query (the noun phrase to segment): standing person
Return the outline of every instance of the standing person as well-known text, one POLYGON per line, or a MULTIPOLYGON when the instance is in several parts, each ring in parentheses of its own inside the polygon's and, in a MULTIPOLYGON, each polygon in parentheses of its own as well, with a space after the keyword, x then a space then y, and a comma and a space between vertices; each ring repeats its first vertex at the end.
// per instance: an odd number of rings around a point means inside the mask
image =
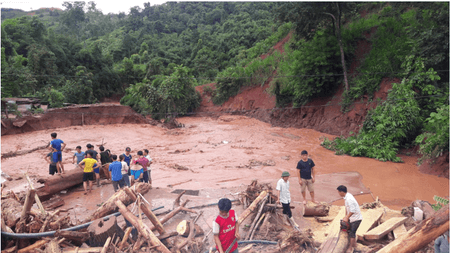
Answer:
POLYGON ((55 175, 53 174, 58 173, 57 164, 53 159, 53 154, 54 153, 50 152, 45 156, 45 160, 49 163, 49 174, 51 175, 55 175))
POLYGON ((137 154, 138 154, 138 159, 134 160, 133 164, 139 164, 142 166, 143 170, 143 176, 141 181, 148 183, 149 179, 147 171, 147 169, 150 164, 149 160, 148 159, 144 157, 143 151, 139 150, 137 154))
POLYGON ((151 186, 152 182, 151 175, 151 170, 152 158, 150 156, 149 151, 148 149, 144 149, 144 154, 146 159, 148 159, 149 163, 148 167, 147 168, 148 178, 148 182, 151 186))
POLYGON ((100 146, 99 149, 101 151, 100 154, 100 160, 102 164, 102 166, 101 167, 104 172, 104 173, 107 178, 107 179, 111 179, 109 171, 109 166, 112 161, 111 158, 111 154, 109 149, 105 150, 104 146, 100 146))
POLYGON ((90 144, 86 144, 88 145, 86 146, 88 150, 85 152, 91 154, 91 158, 95 159, 99 165, 99 167, 95 169, 94 170, 96 180, 97 184, 97 187, 100 187, 100 169, 101 165, 100 156, 97 151, 94 150, 94 146, 90 144))
POLYGON ((86 157, 88 158, 83 159, 79 164, 79 166, 83 166, 83 186, 85 191, 85 195, 92 192, 92 181, 94 181, 94 169, 98 168, 100 167, 96 160, 92 158, 92 152, 87 152, 86 157), (87 190, 88 182, 89 180, 89 193, 87 190))
POLYGON ((122 169, 122 165, 121 163, 117 161, 117 155, 112 155, 112 159, 113 161, 109 166, 109 171, 111 171, 111 176, 113 187, 115 192, 117 192, 118 188, 118 185, 120 188, 124 187, 124 185, 122 179, 122 175, 121 171, 122 169))
POLYGON ((450 241, 449 236, 449 230, 437 238, 434 243, 434 252, 437 253, 446 253, 450 252, 449 245, 450 241))
POLYGON ((130 177, 131 173, 131 170, 130 163, 132 159, 132 155, 130 154, 131 150, 131 148, 130 147, 126 147, 125 152, 123 155, 124 156, 124 160, 127 164, 129 167, 128 174, 130 177))
POLYGON ((75 164, 75 158, 77 159, 76 163, 78 167, 78 165, 84 158, 85 154, 86 153, 81 151, 81 146, 77 146, 76 149, 76 153, 75 151, 73 158, 73 162, 71 163, 75 164))
POLYGON ((348 248, 346 252, 348 253, 352 253, 354 249, 357 245, 356 244, 356 232, 362 220, 362 217, 358 202, 356 200, 353 195, 347 192, 347 187, 343 185, 337 186, 338 194, 345 199, 346 214, 344 218, 343 221, 350 224, 349 234, 350 242, 348 248))
POLYGON ((281 176, 282 178, 278 180, 277 184, 276 189, 278 192, 279 198, 277 202, 282 204, 283 210, 283 214, 287 215, 288 218, 290 222, 295 228, 299 228, 298 224, 293 219, 291 210, 290 206, 291 198, 289 189, 290 183, 288 180, 290 176, 289 172, 288 171, 284 171, 281 176))
POLYGON ((60 168, 60 173, 64 173, 64 167, 62 163, 62 152, 66 146, 66 145, 62 140, 55 138, 57 137, 57 133, 51 133, 51 136, 52 140, 50 143, 50 148, 53 152, 53 162, 54 160, 57 164, 57 167, 60 168))
POLYGON ((240 240, 239 231, 239 226, 238 217, 235 211, 231 209, 231 201, 227 198, 223 198, 218 201, 219 214, 213 222, 213 226, 212 230, 214 237, 216 248, 220 253, 224 253, 227 249, 231 248, 229 252, 232 253, 238 253, 238 244, 235 239, 240 240))
POLYGON ((303 198, 303 205, 307 204, 305 191, 307 187, 309 191, 312 199, 312 202, 317 203, 315 200, 314 193, 314 186, 316 171, 314 168, 315 167, 315 163, 309 158, 308 157, 308 153, 305 149, 301 153, 301 159, 298 163, 296 168, 299 170, 299 175, 298 180, 301 187, 301 191, 303 198))
POLYGON ((119 158, 120 163, 121 161, 122 169, 121 168, 122 177, 123 181, 126 186, 130 187, 130 183, 129 172, 129 167, 125 161, 124 160, 124 155, 120 155, 119 158))

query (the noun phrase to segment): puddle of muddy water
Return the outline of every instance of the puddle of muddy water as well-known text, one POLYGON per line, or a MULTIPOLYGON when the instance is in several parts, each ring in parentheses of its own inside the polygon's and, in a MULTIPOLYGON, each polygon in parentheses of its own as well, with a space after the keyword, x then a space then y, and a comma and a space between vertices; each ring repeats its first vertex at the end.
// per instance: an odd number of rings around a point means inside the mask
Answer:
MULTIPOLYGON (((335 137, 309 129, 300 129, 272 127, 266 123, 242 116, 226 115, 217 119, 194 117, 179 118, 179 122, 188 127, 169 131, 155 126, 132 124, 70 127, 13 135, 2 136, 2 153, 20 150, 26 150, 37 147, 50 140, 50 133, 55 131, 71 150, 79 145, 85 147, 87 143, 98 145, 104 142, 107 149, 118 155, 122 154, 127 146, 132 148, 132 155, 136 156, 137 151, 148 148, 153 159, 152 170, 153 187, 165 188, 172 184, 171 191, 177 189, 187 189, 198 190, 207 197, 217 196, 203 189, 214 189, 219 192, 223 188, 237 187, 249 184, 252 179, 273 180, 274 187, 282 171, 288 171, 295 176, 297 172, 296 167, 301 150, 307 150, 315 163, 318 175, 354 171, 360 173, 364 185, 388 207, 398 210, 419 198, 433 203, 433 195, 449 196, 449 179, 419 173, 415 157, 403 157, 404 163, 381 162, 374 159, 344 156, 339 156, 320 146, 321 136, 335 137), (275 162, 275 166, 248 166, 250 160, 263 161, 271 160, 275 162), (189 170, 177 170, 173 168, 175 163, 189 170)), ((48 167, 43 158, 48 150, 39 150, 32 153, 2 160, 2 170, 15 179, 27 172, 34 179, 48 174, 48 167)), ((101 187, 98 195, 89 197, 87 201, 82 192, 73 192, 70 197, 73 202, 81 205, 79 211, 86 213, 91 212, 111 195, 113 190, 111 185, 101 187)), ((27 183, 25 179, 6 181, 6 190, 13 189, 17 191, 26 187, 27 183)), ((66 170, 74 169, 72 163, 72 152, 65 151, 63 155, 63 162, 66 170)), ((302 201, 299 186, 294 182, 291 190, 294 201, 302 201)), ((327 192, 324 194, 336 194, 336 192, 327 192)), ((369 194, 366 200, 372 200, 369 194)), ((338 182, 330 183, 338 186, 338 182)))

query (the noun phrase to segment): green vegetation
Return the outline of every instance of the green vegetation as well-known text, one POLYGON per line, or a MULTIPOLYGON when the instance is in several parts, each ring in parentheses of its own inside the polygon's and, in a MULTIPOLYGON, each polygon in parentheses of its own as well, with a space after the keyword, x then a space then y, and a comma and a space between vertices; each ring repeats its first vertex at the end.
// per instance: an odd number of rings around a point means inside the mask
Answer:
POLYGON ((431 206, 433 207, 434 211, 438 211, 439 210, 443 207, 449 204, 449 199, 448 199, 441 197, 435 195, 433 198, 436 202, 436 204, 432 204, 431 206))

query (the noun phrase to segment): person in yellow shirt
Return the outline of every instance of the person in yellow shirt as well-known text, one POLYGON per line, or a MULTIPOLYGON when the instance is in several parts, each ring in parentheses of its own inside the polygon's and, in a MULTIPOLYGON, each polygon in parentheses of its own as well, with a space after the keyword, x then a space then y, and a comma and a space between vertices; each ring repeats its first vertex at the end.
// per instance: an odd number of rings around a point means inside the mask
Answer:
POLYGON ((79 167, 83 168, 84 173, 83 174, 83 185, 85 192, 84 194, 86 195, 91 192, 94 179, 94 169, 98 169, 100 167, 96 160, 92 158, 92 154, 89 152, 87 152, 87 158, 83 159, 79 164, 79 167), (89 180, 89 192, 87 190, 88 182, 89 180))

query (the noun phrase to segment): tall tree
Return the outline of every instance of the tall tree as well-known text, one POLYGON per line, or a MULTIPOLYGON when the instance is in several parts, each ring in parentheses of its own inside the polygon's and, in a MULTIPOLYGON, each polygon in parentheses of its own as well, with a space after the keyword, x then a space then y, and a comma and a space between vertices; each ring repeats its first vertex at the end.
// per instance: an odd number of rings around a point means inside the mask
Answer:
POLYGON ((347 70, 343 47, 341 32, 342 21, 341 20, 344 11, 351 11, 353 5, 345 2, 288 2, 283 4, 277 9, 278 19, 283 22, 292 22, 296 26, 295 30, 298 35, 307 39, 312 38, 316 30, 327 25, 330 20, 334 27, 335 35, 338 41, 340 50, 343 72, 346 90, 349 90, 349 86, 347 78, 347 70))

